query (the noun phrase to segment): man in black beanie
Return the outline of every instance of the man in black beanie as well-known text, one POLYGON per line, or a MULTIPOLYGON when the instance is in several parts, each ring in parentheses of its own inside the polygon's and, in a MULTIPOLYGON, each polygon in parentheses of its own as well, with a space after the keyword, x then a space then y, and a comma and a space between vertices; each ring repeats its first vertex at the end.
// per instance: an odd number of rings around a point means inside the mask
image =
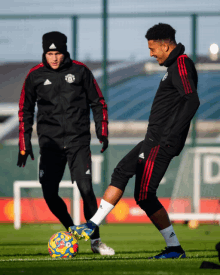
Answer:
MULTIPOLYGON (((43 62, 31 69, 24 82, 19 103, 19 144, 18 167, 25 166, 28 155, 34 160, 31 142, 32 129, 34 118, 35 103, 37 102, 38 109, 37 120, 37 131, 39 142, 41 158, 40 159, 39 176, 42 187, 43 194, 47 204, 53 214, 57 217, 67 230, 69 227, 74 225, 71 217, 63 200, 58 196, 59 184, 62 179, 67 161, 70 170, 72 182, 76 181, 84 203, 84 214, 87 221, 94 215, 97 210, 97 204, 92 185, 90 139, 91 141, 90 126, 90 106, 92 110, 96 128, 96 133, 99 140, 103 145, 101 152, 102 153, 108 148, 108 120, 107 107, 101 91, 96 81, 91 72, 83 63, 71 60, 67 48, 67 38, 64 34, 54 31, 43 35, 43 62)), ((98 227, 91 240, 91 248, 94 253, 99 253, 102 255, 114 255, 114 250, 101 242, 98 227)))

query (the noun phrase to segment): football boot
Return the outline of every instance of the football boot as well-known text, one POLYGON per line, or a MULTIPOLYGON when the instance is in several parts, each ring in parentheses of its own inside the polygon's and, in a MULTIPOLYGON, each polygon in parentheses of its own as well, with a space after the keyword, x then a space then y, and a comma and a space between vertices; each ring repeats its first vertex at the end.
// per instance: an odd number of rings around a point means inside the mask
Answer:
POLYGON ((87 223, 79 225, 70 226, 68 230, 79 240, 82 239, 89 240, 95 229, 97 225, 91 221, 88 221, 87 223))
POLYGON ((160 253, 159 254, 152 257, 147 258, 149 259, 169 259, 167 258, 175 259, 186 258, 186 256, 185 252, 182 248, 181 246, 176 246, 172 247, 165 247, 165 249, 160 253))
POLYGON ((101 240, 96 240, 95 242, 91 243, 91 249, 93 252, 94 253, 99 253, 101 255, 106 255, 110 256, 115 255, 115 253, 114 249, 111 249, 113 248, 107 246, 106 244, 101 242, 101 240))

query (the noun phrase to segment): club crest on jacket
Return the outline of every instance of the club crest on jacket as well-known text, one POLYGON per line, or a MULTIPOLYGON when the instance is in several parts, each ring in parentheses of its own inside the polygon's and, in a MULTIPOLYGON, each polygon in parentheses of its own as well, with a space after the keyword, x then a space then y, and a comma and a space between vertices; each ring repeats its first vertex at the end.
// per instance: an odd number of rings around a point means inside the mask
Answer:
POLYGON ((75 76, 71 74, 69 74, 65 76, 65 80, 69 83, 73 83, 75 80, 75 76))

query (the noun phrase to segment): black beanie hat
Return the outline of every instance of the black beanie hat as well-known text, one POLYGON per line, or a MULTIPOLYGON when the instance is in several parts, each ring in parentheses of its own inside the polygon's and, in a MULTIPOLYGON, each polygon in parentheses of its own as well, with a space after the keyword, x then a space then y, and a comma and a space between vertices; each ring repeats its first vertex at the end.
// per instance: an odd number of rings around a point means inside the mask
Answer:
POLYGON ((67 39, 66 35, 63 34, 59 32, 55 31, 54 31, 52 32, 51 32, 44 34, 42 38, 44 54, 45 54, 49 51, 58 51, 63 54, 66 54, 67 52, 67 47, 66 42, 67 44, 67 39))

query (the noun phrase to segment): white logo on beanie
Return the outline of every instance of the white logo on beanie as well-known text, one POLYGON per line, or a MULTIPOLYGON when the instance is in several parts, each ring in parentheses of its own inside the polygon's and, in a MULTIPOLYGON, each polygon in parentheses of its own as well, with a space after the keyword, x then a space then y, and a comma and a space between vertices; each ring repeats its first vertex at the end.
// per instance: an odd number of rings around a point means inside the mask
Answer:
POLYGON ((53 42, 49 48, 50 49, 56 49, 56 47, 54 43, 53 42))
POLYGON ((65 80, 69 83, 73 83, 75 80, 75 76, 71 74, 69 74, 65 76, 65 80))

